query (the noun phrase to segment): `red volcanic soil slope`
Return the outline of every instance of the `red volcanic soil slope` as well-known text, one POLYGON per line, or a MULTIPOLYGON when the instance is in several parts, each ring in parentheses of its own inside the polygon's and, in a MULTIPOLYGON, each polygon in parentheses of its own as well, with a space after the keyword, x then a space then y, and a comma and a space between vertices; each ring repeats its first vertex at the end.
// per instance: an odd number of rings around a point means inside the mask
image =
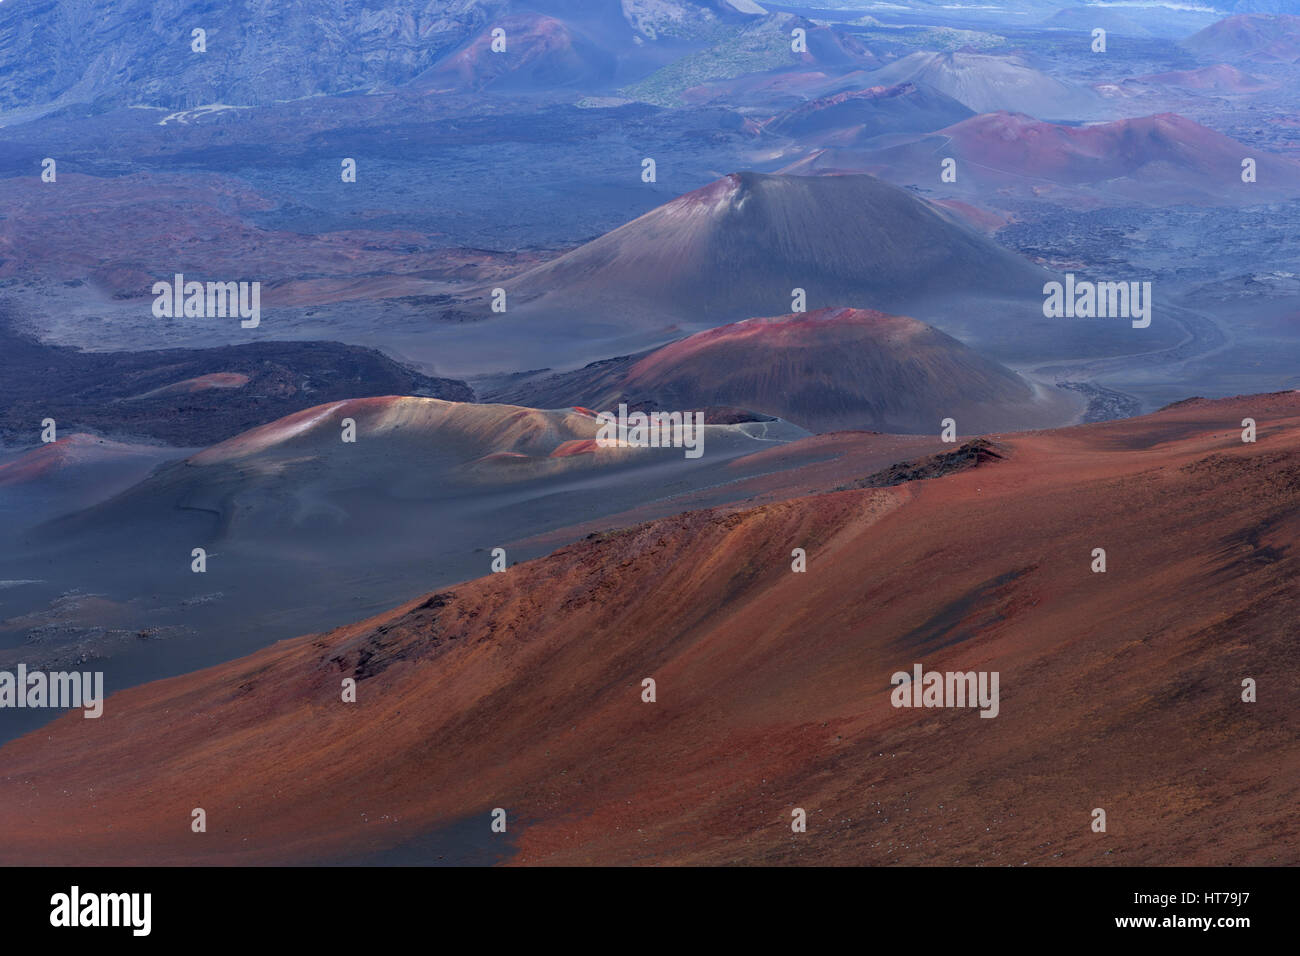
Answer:
POLYGON ((1221 183, 1240 182, 1241 157, 1253 152, 1232 139, 1174 113, 1074 127, 1041 122, 1025 115, 1004 112, 976 116, 941 132, 951 137, 960 157, 980 165, 982 169, 1000 170, 1065 183, 1090 183, 1139 173, 1144 167, 1156 165, 1169 167, 1173 172, 1217 179, 1221 183))
POLYGON ((1218 64, 1193 70, 1172 71, 1135 77, 1124 80, 1124 84, 1167 86, 1191 90, 1199 90, 1226 93, 1250 93, 1272 88, 1274 84, 1246 74, 1228 64, 1218 64))
POLYGON ((1069 421, 1068 403, 1037 403, 1034 390, 1014 372, 979 355, 955 339, 913 318, 860 309, 824 309, 816 311, 753 319, 702 332, 656 350, 628 370, 625 387, 633 393, 644 390, 657 396, 666 408, 729 404, 758 409, 819 433, 852 427, 891 432, 932 433, 944 417, 955 416, 966 432, 1017 427, 1036 417, 1035 425, 1069 421))
POLYGON ((578 33, 560 19, 536 14, 523 13, 496 21, 472 39, 461 49, 449 55, 412 82, 413 88, 433 91, 476 90, 487 88, 516 88, 526 90, 569 85, 606 78, 614 72, 614 56, 578 33), (495 30, 504 30, 505 50, 493 50, 495 30))
POLYGON ((1300 393, 1191 401, 1139 419, 996 437, 975 468, 904 467, 917 480, 798 498, 739 512, 697 511, 602 535, 329 633, 286 641, 242 660, 112 695, 98 721, 72 713, 0 750, 0 856, 9 864, 284 862, 339 859, 396 845, 458 820, 487 831, 493 807, 508 809, 514 863, 1096 864, 1300 864, 1300 697, 1295 627, 1300 520, 1300 393), (990 720, 971 708, 893 708, 891 674, 925 669, 998 673, 999 713, 990 720), (340 681, 356 678, 358 703, 340 702, 340 681), (207 833, 190 832, 192 808, 207 810, 207 833), (1258 442, 1242 443, 1240 421, 1258 421, 1258 442), (807 833, 791 832, 793 809, 807 811, 807 833), (1106 810, 1107 832, 1091 831, 1094 808, 1106 810), (794 548, 807 549, 807 571, 792 571, 794 548), (656 680, 656 702, 642 702, 642 679, 656 680), (1241 700, 1246 678, 1257 683, 1258 702, 1241 700), (1097 549, 1105 549, 1106 572, 1093 573, 1097 549))
MULTIPOLYGON (((1099 187, 1089 194, 1104 199, 1125 198, 1142 202, 1250 202, 1300 193, 1300 162, 1256 150, 1182 116, 1170 113, 1076 126, 1043 122, 1021 113, 995 112, 973 117, 927 136, 872 151, 832 150, 811 154, 787 169, 802 173, 824 173, 839 168, 865 168, 901 182, 920 182, 933 166, 936 153, 957 159, 960 186, 985 199, 991 190, 1014 192, 1058 187, 1099 187), (1245 155, 1257 159, 1258 181, 1247 185, 1241 181, 1241 163, 1245 155)), ((1067 188, 1061 197, 1079 195, 1067 188)))
POLYGON ((212 389, 236 389, 248 384, 249 376, 243 373, 217 372, 194 377, 154 389, 133 397, 135 400, 189 394, 212 389))
POLYGON ((1209 26, 1183 41, 1183 46, 1208 56, 1264 62, 1280 62, 1292 63, 1300 58, 1300 17, 1284 15, 1248 14, 1230 17, 1209 26))
POLYGON ((521 385, 493 396, 491 400, 553 409, 576 404, 607 410, 626 402, 630 407, 691 410, 723 406, 738 407, 781 418, 814 432, 854 429, 934 435, 944 417, 955 417, 963 433, 1063 424, 1074 419, 1077 405, 1061 391, 1036 389, 1013 371, 984 357, 952 337, 916 319, 863 309, 825 308, 809 312, 750 319, 704 331, 642 355, 603 362, 521 385))

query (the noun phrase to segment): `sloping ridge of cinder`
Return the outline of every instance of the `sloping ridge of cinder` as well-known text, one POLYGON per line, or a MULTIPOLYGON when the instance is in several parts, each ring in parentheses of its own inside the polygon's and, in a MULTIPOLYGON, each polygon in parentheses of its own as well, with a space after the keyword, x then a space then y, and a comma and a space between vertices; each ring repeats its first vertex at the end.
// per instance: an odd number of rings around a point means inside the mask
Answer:
POLYGON ((401 845, 459 820, 489 822, 493 807, 508 810, 516 863, 1124 864, 1298 864, 1291 815, 1300 751, 1293 666, 1300 521, 1300 393, 1197 402, 1137 419, 994 437, 1006 460, 924 482, 815 495, 742 511, 694 511, 595 537, 329 633, 293 639, 220 666, 111 695, 97 721, 74 712, 0 750, 0 842, 9 863, 259 863, 337 860, 401 845), (999 674, 998 716, 985 720, 974 707, 902 709, 891 705, 891 675, 924 669, 999 674), (1242 444, 1237 425, 1245 414, 1261 422, 1258 444, 1242 444), (187 825, 194 805, 206 808, 210 831, 196 837, 187 825), (808 810, 808 832, 791 839, 790 808, 808 810), (1108 835, 1091 833, 1088 813, 1106 807, 1108 835), (1243 676, 1264 690, 1254 704, 1240 701, 1243 676), (341 702, 342 679, 357 680, 357 703, 341 702), (642 701, 644 679, 655 679, 655 703, 642 701), (792 567, 792 550, 804 549, 807 570, 792 567), (1106 551, 1106 573, 1095 572, 1096 548, 1106 551))

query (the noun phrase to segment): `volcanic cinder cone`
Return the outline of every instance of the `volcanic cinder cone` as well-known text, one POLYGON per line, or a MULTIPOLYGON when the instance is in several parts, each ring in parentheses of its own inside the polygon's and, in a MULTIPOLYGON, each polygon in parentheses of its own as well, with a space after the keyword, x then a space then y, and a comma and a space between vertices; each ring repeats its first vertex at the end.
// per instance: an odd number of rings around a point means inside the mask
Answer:
POLYGON ((943 418, 953 416, 967 433, 1065 423, 1075 410, 1065 393, 1045 394, 1017 374, 975 352, 946 334, 915 319, 868 310, 841 308, 746 320, 701 332, 641 356, 606 362, 528 383, 493 399, 551 407, 576 404, 604 409, 623 402, 635 407, 686 409, 720 406, 749 409, 786 420, 815 432, 854 428, 888 432, 934 433, 943 418))
POLYGON ((843 92, 813 100, 778 115, 765 126, 770 131, 818 146, 850 146, 884 134, 906 132, 929 132, 957 122, 970 116, 972 111, 961 103, 937 91, 908 82, 888 87, 877 87, 843 92))
POLYGON ((1246 14, 1227 18, 1209 26, 1183 41, 1183 46, 1203 55, 1224 59, 1265 63, 1293 63, 1300 58, 1300 16, 1284 15, 1246 14))
POLYGON ((1038 295, 1046 273, 905 191, 870 176, 804 177, 737 172, 670 202, 605 235, 512 280, 507 286, 525 314, 573 323, 578 315, 594 314, 617 329, 661 327, 671 322, 698 326, 788 310, 794 289, 804 289, 808 309, 852 303, 906 313, 908 304, 943 295, 1038 295))
POLYGON ((960 52, 934 53, 917 51, 871 74, 875 82, 887 85, 905 82, 913 82, 931 87, 962 103, 976 112, 1011 110, 1027 113, 1045 119, 1073 119, 1094 118, 1101 114, 1102 104, 1092 91, 1055 79, 1016 57, 960 52))

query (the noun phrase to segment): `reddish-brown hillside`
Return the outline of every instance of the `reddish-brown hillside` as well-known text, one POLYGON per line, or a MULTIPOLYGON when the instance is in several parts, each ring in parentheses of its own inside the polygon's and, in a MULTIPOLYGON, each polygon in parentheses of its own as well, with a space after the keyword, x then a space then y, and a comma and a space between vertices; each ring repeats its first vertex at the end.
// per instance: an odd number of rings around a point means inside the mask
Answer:
POLYGON ((0 750, 0 856, 8 863, 276 862, 337 859, 389 848, 456 822, 486 831, 493 807, 508 809, 513 863, 1101 864, 1295 864, 1300 862, 1300 745, 1295 626, 1300 524, 1300 394, 1189 402, 1137 420, 997 437, 972 468, 920 463, 903 472, 944 476, 801 498, 735 513, 694 512, 603 535, 330 633, 291 640, 230 664, 112 695, 98 721, 72 714, 0 750), (1000 676, 999 716, 984 720, 972 709, 894 709, 890 677, 917 664, 939 671, 996 671, 1000 676), (340 702, 340 680, 357 679, 358 703, 340 702), (1242 418, 1257 419, 1259 442, 1241 442, 1242 418), (807 572, 791 572, 791 549, 807 549, 807 572), (791 832, 792 809, 807 810, 808 832, 791 832), (190 832, 194 807, 206 809, 207 833, 190 832), (1091 831, 1093 808, 1106 810, 1107 832, 1091 831), (640 700, 645 677, 657 681, 657 702, 640 700), (1258 683, 1258 702, 1241 701, 1246 677, 1258 683), (1106 573, 1091 571, 1095 548, 1106 549, 1106 573))
POLYGON ((778 417, 815 432, 855 429, 936 435, 943 418, 954 417, 963 433, 1061 424, 1070 421, 1079 410, 1064 392, 1037 388, 1010 370, 986 358, 944 333, 915 319, 862 309, 827 308, 804 313, 751 319, 700 332, 640 356, 604 362, 527 383, 493 396, 492 400, 550 408, 578 405, 610 410, 618 405, 686 410, 730 405, 778 417))

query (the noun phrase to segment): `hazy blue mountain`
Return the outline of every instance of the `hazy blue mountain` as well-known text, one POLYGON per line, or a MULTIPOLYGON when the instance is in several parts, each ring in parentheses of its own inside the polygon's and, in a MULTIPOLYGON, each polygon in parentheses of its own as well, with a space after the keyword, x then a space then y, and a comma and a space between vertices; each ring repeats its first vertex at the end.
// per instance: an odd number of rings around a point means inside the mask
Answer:
POLYGON ((180 109, 205 104, 255 105, 313 95, 402 84, 421 74, 505 16, 530 14, 557 18, 609 50, 683 41, 745 18, 746 0, 624 0, 370 0, 298 0, 214 2, 210 0, 31 0, 20 3, 0 3, 0 113, 54 104, 149 105, 180 109), (206 53, 192 50, 194 30, 205 30, 206 53))

